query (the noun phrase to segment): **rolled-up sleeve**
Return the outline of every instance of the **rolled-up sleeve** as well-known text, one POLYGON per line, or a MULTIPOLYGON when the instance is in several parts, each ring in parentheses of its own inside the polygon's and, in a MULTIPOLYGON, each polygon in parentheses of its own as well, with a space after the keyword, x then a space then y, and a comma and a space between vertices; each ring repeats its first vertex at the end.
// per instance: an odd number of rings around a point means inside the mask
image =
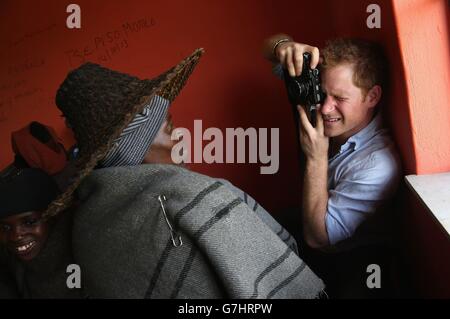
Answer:
POLYGON ((274 64, 272 68, 272 73, 279 78, 283 80, 284 80, 284 76, 283 69, 282 65, 278 63, 279 64, 274 64))
POLYGON ((373 153, 369 158, 355 165, 346 171, 339 180, 333 189, 329 189, 329 195, 326 218, 326 227, 330 244, 333 245, 353 235, 358 226, 377 210, 377 208, 394 194, 398 184, 399 176, 399 167, 395 158, 387 152, 373 153))

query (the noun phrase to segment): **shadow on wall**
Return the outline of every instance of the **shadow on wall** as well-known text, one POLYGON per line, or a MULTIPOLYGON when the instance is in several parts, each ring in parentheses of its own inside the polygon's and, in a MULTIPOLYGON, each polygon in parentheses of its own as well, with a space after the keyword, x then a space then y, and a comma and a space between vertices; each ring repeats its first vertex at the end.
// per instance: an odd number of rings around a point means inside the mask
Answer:
POLYGON ((409 298, 450 298, 450 267, 450 241, 447 234, 444 233, 442 227, 436 220, 432 220, 430 213, 423 206, 422 202, 409 190, 405 184, 401 184, 395 204, 395 208, 394 212, 396 220, 396 230, 397 228, 395 245, 396 251, 396 277, 398 292, 400 297, 409 298))
POLYGON ((366 11, 367 6, 374 2, 367 0, 362 1, 354 0, 348 0, 344 8, 338 1, 331 1, 329 10, 334 12, 331 24, 334 31, 334 35, 349 37, 359 37, 378 42, 382 45, 389 62, 390 82, 384 93, 384 100, 383 111, 387 126, 391 131, 399 150, 405 174, 410 174, 415 172, 417 167, 413 140, 410 108, 406 84, 405 71, 405 66, 402 60, 400 51, 398 35, 393 6, 391 0, 387 0, 377 1, 381 11, 381 28, 369 29, 366 25, 366 20, 369 15, 366 11))

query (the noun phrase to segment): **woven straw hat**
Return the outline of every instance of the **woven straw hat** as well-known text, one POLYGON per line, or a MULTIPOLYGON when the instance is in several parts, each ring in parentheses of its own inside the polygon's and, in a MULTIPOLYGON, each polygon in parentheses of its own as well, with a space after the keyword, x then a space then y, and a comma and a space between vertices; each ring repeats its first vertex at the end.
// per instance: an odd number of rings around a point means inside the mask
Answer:
POLYGON ((172 102, 184 86, 203 53, 203 49, 197 49, 189 56, 183 60, 179 64, 153 79, 146 79, 142 80, 130 75, 111 70, 92 63, 86 63, 69 73, 57 92, 56 97, 56 104, 63 114, 74 133, 79 149, 79 155, 76 163, 77 171, 69 187, 55 200, 51 203, 43 215, 46 218, 54 216, 71 205, 74 192, 81 182, 95 167, 100 160, 104 158, 113 145, 114 141, 135 117, 157 95, 172 102))

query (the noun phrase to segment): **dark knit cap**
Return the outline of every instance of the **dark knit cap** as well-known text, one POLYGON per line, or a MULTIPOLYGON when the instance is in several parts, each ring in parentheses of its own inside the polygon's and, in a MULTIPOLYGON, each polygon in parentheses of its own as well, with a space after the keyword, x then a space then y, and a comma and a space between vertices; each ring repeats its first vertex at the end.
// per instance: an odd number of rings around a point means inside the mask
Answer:
POLYGON ((30 211, 45 211, 50 203, 56 198, 59 192, 57 186, 51 177, 41 170, 34 168, 27 168, 20 171, 16 174, 0 180, 0 219, 30 211))

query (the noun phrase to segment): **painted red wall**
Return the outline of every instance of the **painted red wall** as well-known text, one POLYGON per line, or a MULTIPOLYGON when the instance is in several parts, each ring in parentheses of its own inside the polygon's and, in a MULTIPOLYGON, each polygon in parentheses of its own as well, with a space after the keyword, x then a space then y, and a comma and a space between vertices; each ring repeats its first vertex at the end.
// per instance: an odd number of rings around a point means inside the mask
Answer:
MULTIPOLYGON (((133 5, 125 5, 123 1, 96 2, 92 1, 78 1, 82 11, 82 30, 70 30, 65 27, 67 1, 45 1, 46 5, 33 6, 23 1, 3 1, 0 5, 0 34, 3 40, 0 55, 1 66, 0 81, 0 170, 13 160, 9 134, 34 119, 53 126, 68 146, 73 142, 70 131, 65 128, 54 102, 55 92, 69 70, 89 59, 112 68, 144 77, 155 76, 177 62, 197 47, 204 47, 206 52, 186 88, 172 106, 171 111, 178 126, 192 128, 194 119, 202 119, 204 128, 211 126, 222 128, 231 127, 280 128, 280 169, 276 175, 259 175, 259 164, 193 164, 192 169, 211 175, 225 177, 248 191, 272 211, 298 204, 298 186, 300 182, 296 154, 292 141, 295 137, 293 122, 282 82, 271 74, 270 66, 260 55, 263 38, 278 32, 287 32, 300 41, 323 47, 326 39, 338 35, 361 36, 381 41, 388 49, 390 59, 397 65, 400 59, 389 1, 380 1, 383 17, 382 29, 367 29, 366 24, 366 8, 370 1, 347 1, 344 7, 340 1, 309 1, 299 6, 298 1, 286 0, 276 5, 273 1, 234 1, 220 2, 196 0, 188 3, 181 1, 132 1, 133 5), (122 25, 145 19, 151 27, 124 34, 122 25), (110 44, 107 35, 119 30, 117 39, 110 44), (108 58, 107 54, 115 44, 122 48, 108 58)), ((415 163, 408 119, 394 126, 402 151, 403 160, 409 171, 414 171, 415 163)), ((398 101, 405 91, 404 81, 400 75, 394 80, 393 104, 398 105, 392 118, 409 118, 408 104, 398 101)))
POLYGON ((0 53, 1 72, 0 77, 0 169, 13 160, 10 142, 10 132, 34 120, 53 126, 69 147, 73 140, 70 132, 65 128, 54 102, 55 92, 69 70, 88 60, 102 63, 108 67, 144 77, 156 76, 199 47, 205 48, 206 52, 187 85, 171 108, 176 125, 192 129, 194 119, 202 119, 204 128, 212 126, 222 128, 231 127, 280 128, 280 169, 277 175, 259 175, 259 164, 196 164, 191 167, 202 173, 227 178, 248 191, 270 210, 298 204, 298 172, 296 156, 292 141, 295 133, 290 111, 282 82, 272 75, 270 65, 261 56, 261 46, 264 38, 276 32, 307 33, 304 41, 323 43, 328 30, 318 27, 313 14, 321 12, 329 20, 327 5, 309 2, 300 8, 297 1, 287 0, 281 5, 269 0, 231 1, 133 1, 131 6, 122 1, 75 1, 81 6, 82 30, 70 30, 66 28, 66 6, 73 1, 47 1, 34 7, 29 1, 11 1, 0 2, 0 35, 2 39, 0 53), (102 58, 112 46, 107 42, 104 47, 99 39, 107 39, 108 32, 119 31, 118 39, 112 43, 124 46, 104 62, 102 58), (123 24, 143 19, 153 22, 153 26, 125 35, 122 28, 123 24), (281 13, 282 7, 293 8, 285 14, 281 13), (79 56, 85 51, 84 59, 79 56))
MULTIPOLYGON (((280 128, 280 169, 277 175, 259 175, 259 164, 194 164, 192 169, 206 174, 227 178, 248 192, 274 213, 299 203, 299 173, 293 139, 295 134, 289 106, 286 100, 283 83, 271 75, 269 64, 260 55, 263 38, 278 32, 286 32, 303 42, 323 46, 326 39, 336 36, 356 36, 376 40, 384 45, 391 64, 392 77, 384 112, 400 151, 405 174, 442 172, 450 170, 450 149, 448 138, 450 134, 449 82, 448 3, 443 0, 352 0, 340 1, 252 0, 208 1, 204 0, 178 1, 76 1, 46 0, 34 5, 24 0, 2 0, 0 4, 0 142, 0 170, 13 160, 9 134, 34 119, 53 126, 68 146, 73 142, 70 131, 65 128, 54 102, 55 92, 69 70, 88 60, 145 78, 155 76, 171 66, 198 47, 205 47, 206 53, 187 85, 170 109, 176 125, 192 129, 194 119, 203 119, 203 128, 210 127, 276 127, 280 128), (71 1, 80 4, 82 11, 82 30, 70 30, 65 27, 66 7, 71 1), (367 6, 372 3, 380 4, 382 17, 381 29, 366 28, 367 6), (136 32, 123 33, 123 24, 146 19, 148 26, 136 32), (119 31, 115 42, 102 44, 110 32, 119 31), (84 59, 68 52, 85 52, 84 59), (114 44, 119 46, 115 53, 110 52, 114 44)), ((405 245, 412 248, 405 254, 417 268, 411 271, 418 291, 436 291, 438 296, 448 293, 449 285, 439 288, 443 281, 434 270, 450 266, 448 255, 440 259, 437 251, 447 247, 427 212, 413 197, 406 197, 413 208, 404 211, 405 233, 415 234, 406 239, 405 245), (435 252, 429 255, 430 247, 435 247, 435 252)))

